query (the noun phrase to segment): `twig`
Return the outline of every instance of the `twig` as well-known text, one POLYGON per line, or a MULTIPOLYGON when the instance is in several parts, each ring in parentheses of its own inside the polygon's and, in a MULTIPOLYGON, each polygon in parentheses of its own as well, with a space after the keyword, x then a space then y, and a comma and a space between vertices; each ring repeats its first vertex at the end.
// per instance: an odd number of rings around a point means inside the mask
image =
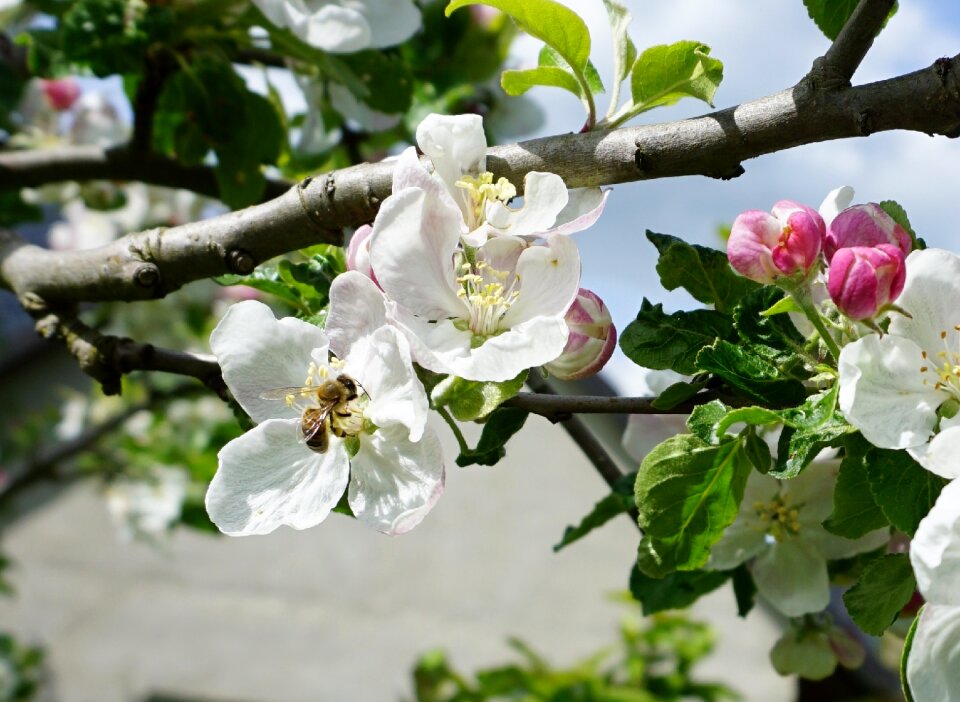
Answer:
POLYGON ((503 403, 503 406, 516 407, 545 417, 553 421, 561 421, 573 414, 673 414, 682 415, 690 413, 695 406, 718 398, 719 394, 713 391, 705 391, 697 394, 694 398, 667 409, 660 409, 653 406, 656 397, 623 397, 576 395, 558 395, 542 391, 534 393, 521 393, 503 403))
POLYGON ((861 0, 824 56, 815 60, 809 79, 816 81, 818 87, 822 89, 833 89, 849 86, 851 78, 861 63, 887 18, 896 0, 861 0))
MULTIPOLYGON (((808 143, 866 135, 879 131, 902 129, 956 136, 960 133, 960 58, 941 59, 930 68, 882 82, 840 90, 816 92, 794 88, 736 107, 677 122, 544 138, 488 150, 488 168, 519 185, 529 170, 559 173, 569 187, 597 186, 632 181, 696 174, 728 179, 743 173, 742 161, 808 143)), ((51 254, 39 248, 18 247, 11 256, 0 253, 0 284, 19 294, 33 292, 48 301, 130 300, 160 297, 191 281, 230 272, 250 272, 255 265, 277 255, 318 243, 341 243, 341 228, 370 222, 391 188, 392 163, 358 165, 307 180, 270 202, 202 222, 134 234, 94 251, 51 254)), ((31 184, 58 180, 71 170, 69 159, 60 159, 59 166, 41 163, 42 178, 29 168, 19 168, 16 178, 28 177, 31 184)), ((26 185, 13 177, 8 154, 0 157, 0 186, 26 185)), ((150 176, 126 156, 122 177, 150 176)), ((111 170, 102 161, 95 169, 101 178, 111 170)))
POLYGON ((133 103, 134 120, 133 131, 129 146, 129 150, 141 153, 149 153, 152 147, 154 118, 162 89, 175 64, 164 50, 148 52, 145 59, 143 75, 138 83, 133 103))

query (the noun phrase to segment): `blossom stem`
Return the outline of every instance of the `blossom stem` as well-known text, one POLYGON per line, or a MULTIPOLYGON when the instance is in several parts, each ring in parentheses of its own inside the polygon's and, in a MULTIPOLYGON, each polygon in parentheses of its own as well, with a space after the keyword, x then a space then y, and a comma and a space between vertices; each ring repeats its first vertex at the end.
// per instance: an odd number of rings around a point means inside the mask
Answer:
POLYGON ((448 424, 458 443, 461 454, 469 453, 470 449, 459 427, 454 419, 443 406, 440 406, 435 408, 438 413, 444 420, 448 424))
POLYGON ((822 317, 810 298, 805 288, 799 288, 794 290, 787 290, 788 294, 796 301, 801 310, 817 331, 833 360, 836 362, 840 354, 840 349, 835 340, 827 328, 822 317))

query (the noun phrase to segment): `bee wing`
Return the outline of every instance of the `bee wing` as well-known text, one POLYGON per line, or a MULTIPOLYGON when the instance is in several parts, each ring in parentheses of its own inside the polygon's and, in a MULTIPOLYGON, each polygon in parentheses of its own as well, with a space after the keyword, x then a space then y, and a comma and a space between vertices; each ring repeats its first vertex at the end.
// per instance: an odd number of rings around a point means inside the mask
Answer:
POLYGON ((301 421, 300 428, 302 436, 302 441, 306 442, 310 441, 325 431, 325 424, 333 409, 335 404, 331 403, 321 407, 312 409, 304 413, 301 421))
POLYGON ((317 390, 316 386, 295 386, 293 387, 284 387, 271 389, 260 393, 259 398, 266 400, 284 400, 290 396, 297 398, 309 398, 315 395, 317 390))

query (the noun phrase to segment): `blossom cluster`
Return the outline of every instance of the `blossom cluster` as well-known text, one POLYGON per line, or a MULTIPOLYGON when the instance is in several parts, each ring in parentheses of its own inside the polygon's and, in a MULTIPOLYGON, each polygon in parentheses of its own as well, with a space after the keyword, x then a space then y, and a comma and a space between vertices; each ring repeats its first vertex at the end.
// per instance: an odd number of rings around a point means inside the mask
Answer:
POLYGON ((411 146, 395 161, 392 196, 385 199, 373 224, 357 229, 347 249, 348 271, 333 280, 324 330, 300 319, 276 319, 267 306, 252 300, 231 306, 210 339, 228 388, 257 426, 223 448, 206 500, 209 515, 221 530, 230 534, 268 533, 282 524, 301 529, 320 523, 345 498, 355 517, 384 533, 399 534, 416 526, 436 502, 445 484, 443 458, 436 434, 426 423, 430 402, 413 364, 438 374, 491 383, 510 381, 531 367, 544 365, 559 377, 576 378, 596 372, 610 356, 617 337, 608 312, 596 294, 580 288, 580 256, 569 234, 590 227, 602 213, 607 195, 598 189, 568 190, 559 175, 535 172, 526 174, 522 204, 516 206, 517 186, 486 171, 486 141, 480 116, 428 116, 417 129, 417 145, 430 158, 431 171, 411 146))

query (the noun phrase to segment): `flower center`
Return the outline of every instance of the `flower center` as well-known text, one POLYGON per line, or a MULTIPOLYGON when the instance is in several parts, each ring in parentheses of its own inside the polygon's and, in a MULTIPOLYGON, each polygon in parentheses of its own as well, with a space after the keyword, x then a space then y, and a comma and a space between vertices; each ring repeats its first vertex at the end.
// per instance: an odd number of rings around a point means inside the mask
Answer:
MULTIPOLYGON (((949 348, 947 331, 943 329, 940 333, 940 338, 943 345, 943 350, 930 357, 926 351, 921 352, 923 361, 919 371, 923 377, 923 384, 928 385, 933 381, 934 389, 946 392, 955 400, 960 400, 960 352, 949 348), (935 379, 929 375, 932 371, 935 379)), ((960 325, 954 325, 954 331, 960 331, 960 325)))
POLYGON ((469 318, 462 320, 465 324, 476 336, 484 338, 495 335, 499 330, 499 323, 502 318, 519 297, 520 291, 514 289, 519 279, 508 272, 496 269, 484 262, 471 263, 458 254, 457 272, 461 274, 456 279, 459 287, 456 294, 466 305, 469 311, 469 318), (507 280, 512 277, 508 285, 507 280))
POLYGON ((318 409, 328 410, 329 430, 340 438, 360 435, 366 428, 364 410, 369 403, 369 398, 361 386, 351 377, 339 372, 345 365, 340 359, 332 358, 328 366, 319 367, 314 361, 309 364, 304 386, 299 393, 286 395, 287 405, 301 410, 302 421, 306 424, 311 417, 315 417, 318 409))
POLYGON ((508 179, 501 177, 494 184, 492 172, 483 172, 477 178, 466 174, 454 184, 466 192, 468 213, 472 221, 468 223, 472 230, 485 220, 485 209, 488 201, 499 201, 505 205, 518 194, 515 187, 508 179))
POLYGON ((771 537, 778 542, 784 541, 787 537, 796 535, 800 532, 799 509, 791 505, 782 496, 778 496, 769 502, 756 502, 753 506, 767 535, 771 537))

